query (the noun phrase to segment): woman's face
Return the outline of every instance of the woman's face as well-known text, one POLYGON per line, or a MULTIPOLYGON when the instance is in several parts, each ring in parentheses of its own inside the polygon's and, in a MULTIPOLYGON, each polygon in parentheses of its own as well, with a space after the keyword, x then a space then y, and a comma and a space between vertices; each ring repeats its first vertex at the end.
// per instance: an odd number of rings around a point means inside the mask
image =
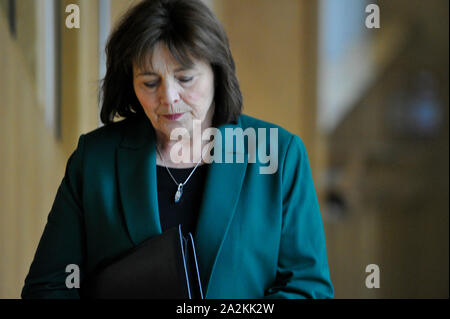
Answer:
POLYGON ((202 128, 210 127, 214 110, 213 100, 214 96, 214 77, 212 69, 209 64, 199 60, 193 60, 193 66, 187 69, 181 66, 172 56, 164 45, 156 45, 153 53, 151 66, 144 70, 133 65, 133 82, 135 93, 147 116, 150 120, 159 137, 170 139, 171 131, 175 128, 186 128, 192 138, 193 120, 202 120, 202 128))

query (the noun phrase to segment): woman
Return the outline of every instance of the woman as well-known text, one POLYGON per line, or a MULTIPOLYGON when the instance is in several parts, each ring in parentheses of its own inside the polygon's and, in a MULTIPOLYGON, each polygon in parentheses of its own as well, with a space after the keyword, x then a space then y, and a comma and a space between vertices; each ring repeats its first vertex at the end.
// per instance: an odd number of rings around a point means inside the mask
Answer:
POLYGON ((68 161, 66 173, 59 189, 22 292, 23 298, 75 298, 80 296, 78 289, 66 288, 66 265, 80 265, 81 281, 106 260, 126 252, 145 240, 179 224, 194 235, 203 290, 205 298, 333 298, 333 289, 329 276, 323 228, 305 148, 300 138, 277 126, 241 114, 242 98, 226 34, 209 9, 200 0, 149 0, 142 2, 127 13, 112 34, 107 45, 107 71, 102 88, 103 98, 101 118, 105 126, 80 137, 77 148, 68 161), (254 160, 262 147, 276 151, 269 156, 278 163, 271 173, 262 173, 263 163, 254 160), (276 140, 258 137, 252 148, 250 137, 240 142, 238 132, 262 132, 264 128, 275 133, 276 140), (239 149, 227 140, 220 144, 218 139, 229 136, 230 128, 236 135, 236 145, 245 145, 239 149), (220 161, 219 154, 232 156, 232 161, 220 161), (122 121, 112 122, 116 116, 124 117, 122 121), (178 139, 171 136, 178 129, 178 139))

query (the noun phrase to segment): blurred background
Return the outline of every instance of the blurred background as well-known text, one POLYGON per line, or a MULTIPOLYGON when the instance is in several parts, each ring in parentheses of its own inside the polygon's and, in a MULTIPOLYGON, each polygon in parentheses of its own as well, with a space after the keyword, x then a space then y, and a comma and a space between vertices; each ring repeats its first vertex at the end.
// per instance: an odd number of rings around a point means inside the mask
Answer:
MULTIPOLYGON (((227 31, 244 97, 244 113, 281 125, 301 137, 306 145, 324 222, 330 270, 336 298, 449 298, 449 113, 449 2, 445 0, 210 0, 206 3, 213 9, 227 31), (380 288, 366 288, 366 267, 369 263, 378 265, 380 272, 380 288), (366 23, 376 11, 365 11, 371 3, 379 7, 379 28, 368 28, 366 23)), ((125 11, 138 0, 0 0, 0 298, 18 298, 70 154, 75 148, 79 135, 99 127, 98 84, 105 71, 104 45, 111 29, 125 11), (73 10, 65 11, 69 4, 79 5, 80 28, 66 28, 66 20, 73 10)))

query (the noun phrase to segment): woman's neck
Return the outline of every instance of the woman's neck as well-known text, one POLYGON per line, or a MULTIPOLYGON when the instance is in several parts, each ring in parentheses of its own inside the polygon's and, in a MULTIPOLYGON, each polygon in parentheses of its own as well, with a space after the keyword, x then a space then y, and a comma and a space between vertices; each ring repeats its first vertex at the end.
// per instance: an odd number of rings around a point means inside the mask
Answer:
POLYGON ((169 140, 161 138, 157 138, 156 144, 158 151, 157 150, 156 164, 162 166, 166 166, 170 168, 186 168, 195 167, 200 160, 202 162, 198 165, 204 164, 206 159, 209 159, 211 148, 211 142, 202 140, 194 144, 193 138, 186 138, 179 141, 169 140))

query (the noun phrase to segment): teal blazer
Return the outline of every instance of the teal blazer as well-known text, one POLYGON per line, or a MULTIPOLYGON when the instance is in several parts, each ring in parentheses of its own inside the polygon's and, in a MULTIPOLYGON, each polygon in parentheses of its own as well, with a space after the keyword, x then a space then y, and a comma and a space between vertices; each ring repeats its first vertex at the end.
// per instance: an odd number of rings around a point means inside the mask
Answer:
MULTIPOLYGON (((334 293, 330 279, 322 220, 305 147, 300 138, 277 126, 242 114, 237 123, 220 126, 220 131, 225 137, 225 128, 254 128, 257 133, 260 128, 278 128, 278 168, 274 174, 261 174, 259 168, 269 165, 248 160, 248 144, 244 149, 244 163, 211 163, 207 173, 204 193, 196 230, 194 235, 203 290, 206 298, 332 298, 334 293)), ((128 119, 102 127, 80 137, 77 148, 68 160, 65 175, 59 188, 22 291, 22 298, 79 298, 79 289, 66 287, 66 265, 78 264, 81 274, 81 287, 85 276, 91 272, 103 261, 127 251, 150 237, 161 233, 157 194, 155 133, 150 121, 145 117, 128 119)), ((229 151, 222 142, 223 152, 229 151)), ((267 151, 270 139, 266 137, 267 151)))

